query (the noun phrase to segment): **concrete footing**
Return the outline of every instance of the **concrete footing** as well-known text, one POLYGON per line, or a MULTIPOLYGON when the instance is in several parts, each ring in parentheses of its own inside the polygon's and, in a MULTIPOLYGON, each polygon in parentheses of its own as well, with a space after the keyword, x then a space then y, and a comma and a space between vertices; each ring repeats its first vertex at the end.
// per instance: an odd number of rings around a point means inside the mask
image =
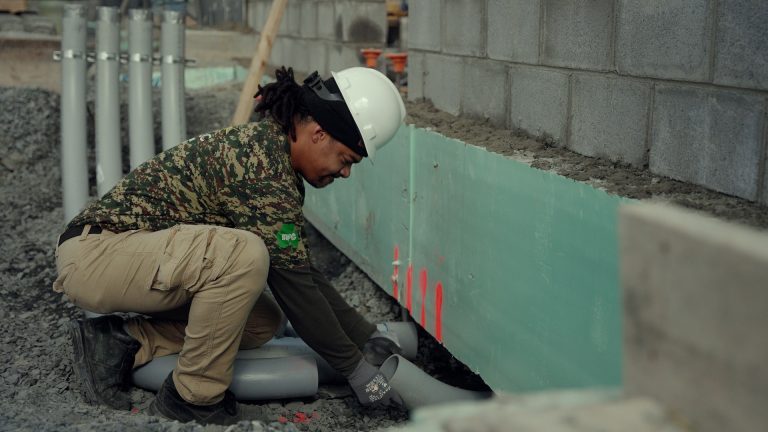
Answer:
POLYGON ((621 273, 624 301, 624 383, 627 394, 653 397, 692 420, 693 429, 700 431, 762 431, 768 423, 768 373, 764 365, 768 357, 768 339, 765 334, 768 321, 768 234, 703 216, 676 208, 648 204, 621 207, 619 222, 621 273))

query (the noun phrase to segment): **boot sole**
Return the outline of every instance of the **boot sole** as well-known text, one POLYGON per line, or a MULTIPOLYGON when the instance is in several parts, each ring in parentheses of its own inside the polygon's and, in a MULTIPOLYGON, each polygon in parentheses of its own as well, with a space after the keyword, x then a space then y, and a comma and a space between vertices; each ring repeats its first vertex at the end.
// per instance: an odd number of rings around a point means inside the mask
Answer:
POLYGON ((88 404, 95 405, 100 403, 99 399, 96 394, 89 371, 89 366, 85 357, 84 344, 84 339, 80 325, 76 320, 69 323, 69 331, 73 349, 73 369, 80 385, 81 393, 88 404))

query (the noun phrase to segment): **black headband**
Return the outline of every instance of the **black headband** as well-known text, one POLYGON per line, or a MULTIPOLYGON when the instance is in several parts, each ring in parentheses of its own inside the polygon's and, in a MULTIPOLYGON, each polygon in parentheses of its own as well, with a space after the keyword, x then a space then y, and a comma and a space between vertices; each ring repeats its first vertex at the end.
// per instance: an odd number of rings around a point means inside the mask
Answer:
POLYGON ((367 153, 363 144, 361 135, 335 81, 332 77, 324 82, 316 71, 305 79, 302 88, 302 100, 320 126, 336 139, 361 156, 366 157, 367 153))

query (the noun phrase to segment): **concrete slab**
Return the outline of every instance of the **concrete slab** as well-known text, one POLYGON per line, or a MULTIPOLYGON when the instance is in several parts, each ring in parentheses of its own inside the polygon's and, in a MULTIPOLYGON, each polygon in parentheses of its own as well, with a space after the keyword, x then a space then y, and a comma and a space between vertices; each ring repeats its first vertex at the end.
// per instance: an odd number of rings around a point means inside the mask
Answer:
POLYGON ((647 149, 646 140, 651 92, 651 86, 649 82, 618 77, 611 75, 583 74, 574 74, 573 79, 571 128, 567 146, 578 153, 629 163, 637 167, 643 167, 647 162, 647 149))
POLYGON ((409 21, 408 48, 432 51, 440 51, 441 47, 442 11, 441 0, 422 0, 409 3, 409 21))
POLYGON ((488 118, 495 126, 506 127, 507 117, 507 98, 498 96, 502 94, 508 94, 508 83, 509 69, 507 64, 491 60, 469 59, 465 64, 463 79, 461 106, 463 114, 481 118, 488 118))
POLYGON ((650 168, 652 172, 701 185, 721 192, 756 201, 760 159, 762 155, 765 111, 765 97, 722 89, 703 89, 681 85, 658 85, 656 89, 651 139, 650 168))
POLYGON ((488 57, 492 59, 503 60, 534 64, 538 63, 539 57, 539 24, 540 6, 541 0, 488 0, 487 47, 488 57))
POLYGON ((443 38, 443 49, 444 53, 474 56, 485 56, 485 14, 485 0, 443 0, 443 19, 445 23, 445 32, 443 38))
POLYGON ((511 67, 510 78, 510 127, 519 128, 537 137, 549 137, 556 143, 562 143, 565 138, 567 118, 569 75, 565 73, 533 67, 511 67))
POLYGON ((335 9, 337 26, 341 23, 341 40, 345 42, 359 43, 382 44, 386 43, 387 19, 386 5, 383 1, 375 2, 365 2, 346 0, 343 1, 337 0, 335 9))
POLYGON ((709 21, 710 12, 713 2, 706 0, 674 1, 670 2, 641 2, 630 0, 619 0, 619 12, 617 30, 616 62, 619 71, 626 74, 692 81, 703 81, 708 79, 709 67, 711 25, 709 21))
POLYGON ((432 54, 425 55, 424 97, 432 101, 436 108, 440 109, 454 115, 460 115, 461 90, 460 85, 463 82, 464 64, 461 59, 456 57, 432 54))
POLYGON ((337 29, 336 16, 334 10, 334 2, 328 1, 319 1, 317 4, 317 33, 319 38, 336 41, 341 39, 341 29, 337 29))
POLYGON ((408 76, 408 100, 414 101, 424 99, 424 70, 425 54, 415 50, 410 50, 408 54, 407 74, 408 76))
POLYGON ((10 32, 0 35, 0 82, 0 86, 16 86, 39 87, 58 92, 61 90, 61 68, 60 63, 53 62, 51 58, 52 52, 61 49, 61 39, 54 36, 10 32))
POLYGON ((185 55, 189 58, 197 59, 200 66, 206 65, 231 64, 234 58, 247 58, 246 68, 250 64, 250 60, 256 51, 259 39, 259 35, 230 31, 204 30, 187 29, 185 33, 186 41, 185 55))
POLYGON ((768 374, 765 369, 768 347, 765 329, 768 325, 768 288, 768 234, 696 214, 688 210, 657 205, 623 206, 619 212, 621 271, 625 313, 624 317, 624 386, 627 394, 654 397, 689 419, 693 430, 704 432, 763 430, 768 423, 768 374))
POLYGON ((751 88, 768 90, 768 32, 768 9, 764 0, 721 0, 718 5, 718 19, 714 79, 716 83, 720 84, 751 88))
POLYGON ((667 411, 665 407, 651 399, 641 398, 601 400, 591 395, 595 390, 545 392, 529 395, 503 395, 486 402, 459 402, 417 409, 413 414, 411 422, 397 430, 401 432, 426 432, 465 431, 487 432, 498 431, 543 432, 683 432, 687 430, 678 424, 680 420, 667 411))
POLYGON ((612 68, 612 60, 611 55, 613 35, 614 7, 615 0, 543 0, 543 8, 544 42, 541 63, 549 65, 594 70, 608 70, 612 68))
POLYGON ((316 38, 318 35, 318 6, 316 1, 312 0, 305 0, 301 2, 301 21, 300 36, 304 38, 316 38))

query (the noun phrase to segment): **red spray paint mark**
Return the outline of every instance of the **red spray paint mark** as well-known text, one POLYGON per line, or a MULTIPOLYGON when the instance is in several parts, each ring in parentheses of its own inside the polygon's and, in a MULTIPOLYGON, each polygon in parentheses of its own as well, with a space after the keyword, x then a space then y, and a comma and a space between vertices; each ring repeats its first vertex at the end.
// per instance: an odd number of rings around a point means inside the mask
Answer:
POLYGON ((428 283, 427 276, 427 269, 421 269, 420 274, 420 280, 419 278, 421 297, 421 305, 420 322, 422 327, 426 327, 426 306, 427 284, 428 283))
POLYGON ((442 282, 437 282, 435 296, 435 337, 438 341, 442 343, 442 313, 443 291, 443 287, 442 282))
MULTIPOLYGON (((392 280, 392 284, 393 292, 392 294, 395 299, 399 301, 399 288, 398 284, 399 270, 399 264, 395 264, 394 265, 392 280)), ((396 263, 399 259, 399 247, 396 245, 394 249, 394 262, 396 263)))
POLYGON ((412 292, 413 274, 412 276, 413 270, 412 265, 409 264, 407 271, 406 280, 406 308, 411 314, 412 310, 412 292))

